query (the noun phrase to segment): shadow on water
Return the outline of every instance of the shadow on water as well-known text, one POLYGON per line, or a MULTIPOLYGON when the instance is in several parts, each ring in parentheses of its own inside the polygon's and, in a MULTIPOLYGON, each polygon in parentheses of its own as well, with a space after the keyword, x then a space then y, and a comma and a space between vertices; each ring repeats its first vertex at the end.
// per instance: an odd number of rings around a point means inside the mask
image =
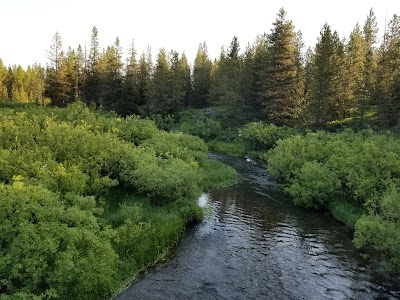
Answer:
POLYGON ((307 210, 294 206, 289 198, 284 196, 277 185, 272 182, 263 168, 247 162, 243 159, 220 155, 212 154, 212 158, 224 161, 237 169, 239 176, 239 181, 237 185, 203 194, 198 203, 210 209, 210 216, 201 223, 187 230, 171 261, 149 272, 115 299, 127 299, 400 299, 400 290, 393 283, 379 282, 373 275, 373 270, 359 259, 351 243, 352 233, 330 216, 319 212, 307 210))

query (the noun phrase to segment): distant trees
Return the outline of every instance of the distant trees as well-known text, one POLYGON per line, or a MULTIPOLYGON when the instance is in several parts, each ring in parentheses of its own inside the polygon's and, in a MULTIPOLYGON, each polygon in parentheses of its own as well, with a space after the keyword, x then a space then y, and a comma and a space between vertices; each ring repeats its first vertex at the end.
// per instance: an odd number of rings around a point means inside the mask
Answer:
POLYGON ((42 103, 44 100, 43 96, 44 86, 44 70, 41 66, 37 64, 28 67, 26 71, 20 66, 11 66, 7 69, 3 64, 0 58, 0 100, 11 100, 17 102, 21 102, 25 103, 30 102, 42 103))
POLYGON ((49 98, 55 106, 64 106, 77 100, 115 111, 120 115, 139 114, 146 116, 174 114, 185 107, 200 108, 216 106, 215 113, 229 124, 235 124, 255 120, 264 120, 280 125, 324 125, 332 121, 356 118, 360 126, 364 126, 366 117, 376 114, 379 123, 390 126, 398 124, 400 110, 399 89, 399 18, 396 14, 390 21, 382 42, 378 48, 378 28, 373 9, 369 12, 363 27, 357 24, 347 39, 343 39, 327 24, 323 25, 316 45, 304 53, 302 47, 301 32, 296 32, 293 22, 286 19, 286 11, 282 8, 278 13, 270 33, 258 36, 255 42, 241 50, 238 39, 234 37, 228 47, 222 47, 220 57, 211 62, 206 42, 200 43, 192 69, 185 54, 160 49, 154 62, 150 49, 138 56, 133 43, 128 51, 128 59, 124 62, 120 42, 117 36, 114 44, 101 50, 97 28, 93 26, 89 50, 81 47, 64 51, 60 34, 56 32, 47 53, 48 63, 46 70, 39 65, 29 66, 26 71, 19 66, 5 67, 0 60, 0 97, 16 101, 45 103, 49 98))
POLYGON ((3 64, 2 60, 0 58, 0 99, 6 99, 9 97, 8 94, 7 87, 5 83, 6 82, 7 74, 8 73, 7 69, 3 64))

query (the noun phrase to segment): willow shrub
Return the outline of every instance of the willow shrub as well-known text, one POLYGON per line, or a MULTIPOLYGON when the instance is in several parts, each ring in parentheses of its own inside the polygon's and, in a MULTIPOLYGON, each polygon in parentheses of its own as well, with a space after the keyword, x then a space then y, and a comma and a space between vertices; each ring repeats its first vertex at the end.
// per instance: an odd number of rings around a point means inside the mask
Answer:
POLYGON ((273 124, 269 124, 261 122, 253 122, 247 124, 239 130, 239 135, 243 141, 247 143, 253 150, 267 150, 273 148, 278 140, 286 138, 298 133, 295 129, 285 126, 278 126, 273 124))
POLYGON ((96 203, 93 197, 71 196, 66 201, 57 193, 52 192, 43 187, 27 185, 17 179, 12 185, 0 185, 0 241, 1 248, 0 263, 0 284, 7 294, 11 295, 21 293, 26 293, 32 296, 49 293, 61 298, 69 297, 70 299, 95 298, 106 293, 111 287, 113 273, 116 269, 117 256, 110 242, 113 232, 101 227, 97 221, 96 214, 96 203))
POLYGON ((309 133, 304 136, 294 136, 277 142, 277 146, 264 155, 268 163, 268 170, 275 178, 280 180, 284 183, 286 192, 294 198, 294 202, 304 206, 331 210, 334 216, 355 229, 354 237, 354 243, 358 248, 371 249, 382 257, 381 266, 386 272, 400 271, 400 254, 399 250, 400 222, 398 217, 400 213, 400 198, 398 194, 400 187, 400 141, 389 134, 377 134, 369 130, 356 133, 350 130, 339 133, 331 133, 323 132, 309 133))
POLYGON ((94 112, 78 103, 63 109, 31 106, 25 107, 0 108, 0 297, 8 299, 105 299, 115 293, 125 281, 135 275, 137 271, 159 259, 180 237, 187 222, 201 218, 201 211, 195 200, 201 189, 206 187, 204 183, 207 147, 199 138, 177 133, 171 134, 158 130, 152 121, 134 117, 121 118, 112 114, 94 112), (113 189, 122 189, 142 200, 141 204, 129 203, 111 211, 108 206, 117 206, 122 201, 120 197, 109 200, 103 198, 113 189))

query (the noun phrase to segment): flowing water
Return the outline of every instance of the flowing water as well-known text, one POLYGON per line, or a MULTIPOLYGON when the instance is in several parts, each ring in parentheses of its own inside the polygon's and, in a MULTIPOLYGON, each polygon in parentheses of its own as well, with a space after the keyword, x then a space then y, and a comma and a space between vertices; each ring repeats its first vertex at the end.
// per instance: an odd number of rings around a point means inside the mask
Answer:
POLYGON ((239 183, 232 187, 217 190, 202 195, 198 201, 210 212, 209 218, 187 230, 172 259, 167 263, 151 270, 115 299, 274 299, 400 299, 400 288, 396 283, 382 281, 375 277, 372 267, 362 261, 351 243, 352 233, 341 224, 333 219, 330 215, 297 207, 282 193, 263 168, 252 164, 243 159, 213 154, 212 158, 221 160, 235 167, 239 175, 239 183))

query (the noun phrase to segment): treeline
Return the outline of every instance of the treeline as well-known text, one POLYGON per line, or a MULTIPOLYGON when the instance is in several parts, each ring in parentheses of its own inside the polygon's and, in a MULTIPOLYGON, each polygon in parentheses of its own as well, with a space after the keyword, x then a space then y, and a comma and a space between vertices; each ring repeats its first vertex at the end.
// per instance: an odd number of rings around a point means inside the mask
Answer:
POLYGON ((132 42, 127 61, 123 61, 119 39, 105 49, 100 50, 97 27, 93 28, 89 50, 80 47, 75 50, 70 48, 64 53, 60 34, 56 33, 48 52, 49 62, 48 67, 34 66, 25 71, 15 66, 7 69, 0 63, 0 97, 23 102, 32 101, 44 103, 50 98, 54 105, 62 106, 78 100, 116 111, 121 115, 138 114, 149 116, 173 114, 185 107, 200 108, 210 106, 218 106, 221 117, 231 123, 254 120, 261 120, 283 125, 325 124, 330 121, 341 120, 350 117, 357 118, 362 126, 372 107, 383 125, 395 125, 399 122, 400 102, 400 16, 394 15, 388 23, 382 41, 378 44, 378 29, 374 11, 370 11, 363 26, 357 24, 347 39, 343 39, 327 24, 323 25, 315 48, 304 51, 300 32, 296 31, 293 22, 286 19, 286 12, 281 8, 270 33, 258 37, 255 42, 241 51, 238 39, 234 37, 229 47, 223 48, 219 58, 213 61, 209 58, 206 43, 200 44, 192 69, 185 54, 160 49, 154 63, 150 49, 139 57, 132 42))

